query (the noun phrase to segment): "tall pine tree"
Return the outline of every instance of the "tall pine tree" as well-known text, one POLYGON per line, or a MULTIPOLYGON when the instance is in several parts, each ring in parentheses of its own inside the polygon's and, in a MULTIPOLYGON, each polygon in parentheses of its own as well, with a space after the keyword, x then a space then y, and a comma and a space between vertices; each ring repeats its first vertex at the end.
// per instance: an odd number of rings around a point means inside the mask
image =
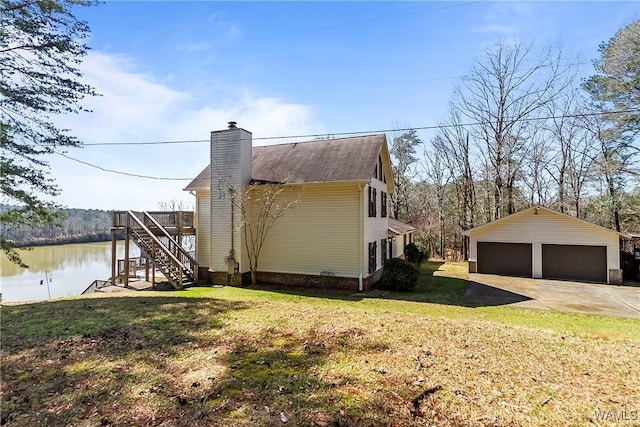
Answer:
MULTIPOLYGON (((82 75, 78 67, 89 48, 83 41, 91 34, 87 23, 76 19, 72 12, 73 6, 92 6, 95 2, 88 0, 0 0, 0 16, 2 24, 0 30, 0 189, 4 203, 17 207, 1 213, 2 230, 23 226, 38 226, 49 225, 61 219, 54 211, 57 206, 45 198, 55 196, 61 191, 48 174, 49 166, 44 157, 55 152, 80 145, 80 141, 70 134, 68 130, 57 127, 54 122, 55 116, 83 111, 80 101, 86 96, 96 95, 94 88, 81 82, 82 75)), ((0 243, 2 251, 13 262, 23 264, 13 244, 5 239, 4 233, 0 230, 0 243)))

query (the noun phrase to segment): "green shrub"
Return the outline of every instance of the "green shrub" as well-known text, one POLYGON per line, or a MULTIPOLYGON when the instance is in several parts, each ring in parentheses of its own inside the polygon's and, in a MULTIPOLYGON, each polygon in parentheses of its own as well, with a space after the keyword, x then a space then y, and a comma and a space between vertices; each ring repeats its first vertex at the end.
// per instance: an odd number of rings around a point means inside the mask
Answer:
POLYGON ((395 291, 402 291, 406 292, 415 290, 419 275, 419 271, 417 267, 408 261, 401 259, 390 259, 386 261, 381 279, 377 286, 380 289, 395 291))
POLYGON ((414 242, 409 244, 405 248, 405 254, 407 261, 412 263, 419 267, 422 263, 428 259, 428 249, 422 244, 418 242, 414 242))

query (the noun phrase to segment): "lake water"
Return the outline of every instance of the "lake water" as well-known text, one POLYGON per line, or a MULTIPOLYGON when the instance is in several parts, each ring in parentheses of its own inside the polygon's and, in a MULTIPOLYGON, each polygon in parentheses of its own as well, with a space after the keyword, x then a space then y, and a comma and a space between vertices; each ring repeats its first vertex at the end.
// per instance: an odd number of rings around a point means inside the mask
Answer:
MULTIPOLYGON (((108 279, 111 273, 111 242, 75 244, 36 247, 30 250, 23 250, 19 251, 25 263, 29 265, 28 269, 16 266, 8 261, 4 255, 0 255, 0 291, 4 302, 47 300, 49 296, 46 281, 48 276, 51 298, 78 295, 83 291, 96 279, 104 280, 108 279)), ((124 259, 124 241, 117 241, 117 259, 124 259)), ((130 249, 130 257, 139 257, 139 249, 132 243, 130 249)))

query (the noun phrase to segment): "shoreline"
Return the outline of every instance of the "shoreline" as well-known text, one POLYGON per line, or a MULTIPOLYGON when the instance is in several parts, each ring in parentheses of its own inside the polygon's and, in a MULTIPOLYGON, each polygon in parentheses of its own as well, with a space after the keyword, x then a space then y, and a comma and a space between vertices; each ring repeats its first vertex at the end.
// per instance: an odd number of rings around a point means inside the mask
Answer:
MULTIPOLYGON (((111 241, 111 232, 99 232, 101 233, 96 233, 73 236, 54 238, 40 239, 23 242, 11 242, 18 249, 26 249, 35 247, 70 244, 94 243, 107 242, 111 241)), ((117 236, 116 241, 124 240, 124 236, 117 236)))

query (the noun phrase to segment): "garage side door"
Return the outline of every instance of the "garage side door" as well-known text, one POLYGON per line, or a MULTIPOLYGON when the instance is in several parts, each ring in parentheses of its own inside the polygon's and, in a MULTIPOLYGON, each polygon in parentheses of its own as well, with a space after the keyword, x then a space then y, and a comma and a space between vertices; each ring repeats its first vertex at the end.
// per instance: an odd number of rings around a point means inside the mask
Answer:
POLYGON ((595 282, 607 282, 607 263, 606 246, 562 245, 542 244, 542 272, 543 278, 573 280, 595 282))
POLYGON ((477 268, 479 273, 490 274, 524 277, 532 277, 532 245, 524 243, 508 243, 486 242, 477 242, 477 268))

